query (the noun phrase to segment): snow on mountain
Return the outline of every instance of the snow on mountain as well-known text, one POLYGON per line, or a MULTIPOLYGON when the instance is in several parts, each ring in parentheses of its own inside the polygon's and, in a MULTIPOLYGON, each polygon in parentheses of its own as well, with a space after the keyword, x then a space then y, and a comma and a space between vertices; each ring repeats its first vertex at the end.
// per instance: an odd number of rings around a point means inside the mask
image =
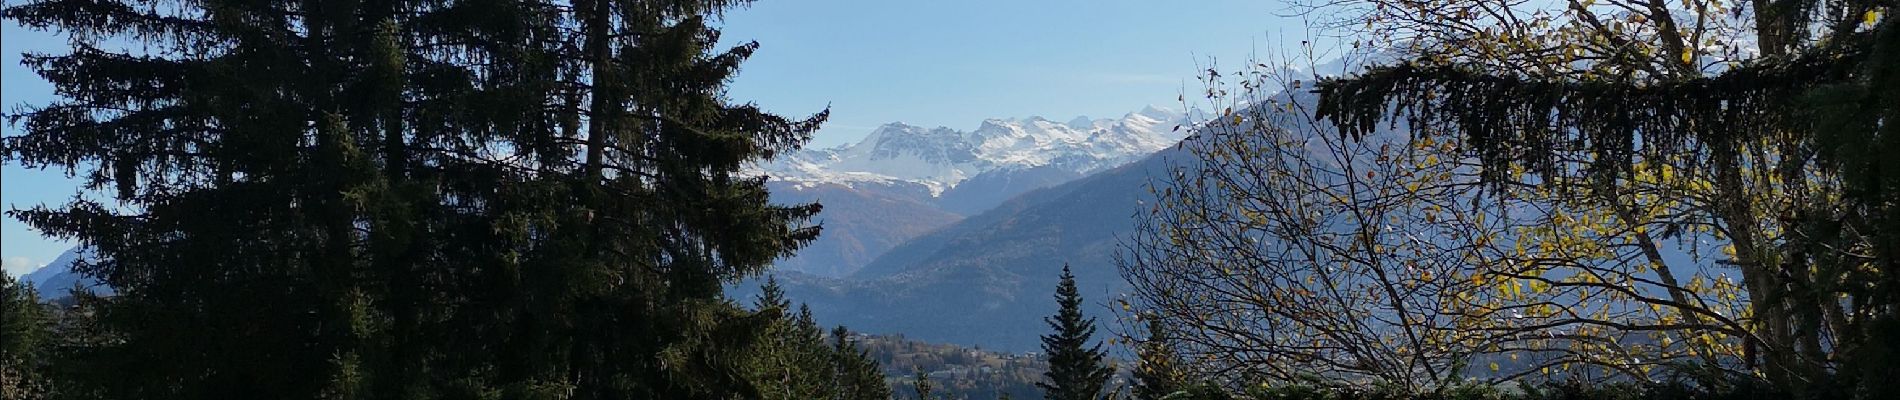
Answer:
POLYGON ((975 130, 963 131, 944 127, 928 128, 894 122, 878 128, 857 143, 826 149, 809 149, 784 155, 754 170, 788 183, 857 185, 864 183, 921 185, 933 196, 938 196, 969 179, 988 172, 1001 170, 1058 169, 1079 176, 1128 163, 1174 144, 1186 136, 1187 129, 1175 129, 1188 123, 1187 114, 1170 109, 1150 106, 1116 119, 1091 119, 1081 116, 1063 123, 1037 117, 984 120, 975 130))
POLYGON ((25 285, 35 288, 42 299, 61 299, 71 296, 71 291, 75 289, 91 290, 101 294, 113 294, 112 289, 103 285, 95 279, 81 275, 73 269, 80 260, 93 260, 97 255, 91 248, 82 246, 70 249, 60 255, 52 262, 20 278, 25 285))

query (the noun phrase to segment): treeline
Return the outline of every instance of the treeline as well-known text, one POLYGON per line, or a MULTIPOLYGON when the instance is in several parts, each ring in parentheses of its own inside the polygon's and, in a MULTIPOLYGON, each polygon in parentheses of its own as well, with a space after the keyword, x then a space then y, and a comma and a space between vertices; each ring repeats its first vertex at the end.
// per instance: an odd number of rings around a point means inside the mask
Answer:
MULTIPOLYGON (((813 320, 808 310, 800 307, 795 312, 775 286, 768 286, 767 293, 752 304, 752 309, 765 319, 758 329, 757 344, 749 347, 734 372, 760 388, 757 399, 891 399, 893 394, 878 361, 870 355, 871 350, 852 338, 863 337, 838 326, 826 332, 813 320)), ((91 369, 105 366, 81 362, 84 352, 92 351, 103 338, 84 326, 93 323, 85 308, 66 302, 42 302, 35 290, 8 276, 0 276, 0 399, 19 400, 87 398, 98 392, 85 388, 85 375, 116 373, 91 369)), ((512 398, 518 394, 498 393, 499 398, 512 398)))

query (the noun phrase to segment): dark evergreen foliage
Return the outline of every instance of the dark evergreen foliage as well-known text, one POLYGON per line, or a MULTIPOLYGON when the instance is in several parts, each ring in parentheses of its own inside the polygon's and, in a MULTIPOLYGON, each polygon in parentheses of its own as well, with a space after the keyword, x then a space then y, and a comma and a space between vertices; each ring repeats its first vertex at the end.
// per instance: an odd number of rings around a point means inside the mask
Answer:
POLYGON ((1513 164, 1541 174, 1547 180, 1581 172, 1613 177, 1627 176, 1636 161, 1681 153, 1684 149, 1766 135, 1791 123, 1784 111, 1795 105, 1798 95, 1821 84, 1845 81, 1853 77, 1852 61, 1866 57, 1864 46, 1839 46, 1819 50, 1794 59, 1759 61, 1714 77, 1652 82, 1608 78, 1596 80, 1554 79, 1524 76, 1508 71, 1489 71, 1470 66, 1410 63, 1374 68, 1349 78, 1328 78, 1319 83, 1321 98, 1315 117, 1331 121, 1341 134, 1358 138, 1373 132, 1396 117, 1405 118, 1421 131, 1463 134, 1471 151, 1486 167, 1484 178, 1501 184, 1513 164), (1580 151, 1589 153, 1593 162, 1587 172, 1559 169, 1565 156, 1580 151))
POLYGON ((12 400, 17 399, 26 400, 47 398, 53 391, 52 382, 44 376, 49 362, 54 322, 46 305, 40 303, 37 293, 29 285, 6 274, 0 272, 0 399, 12 400))
POLYGON ((1175 352, 1168 342, 1167 327, 1160 318, 1144 318, 1147 322, 1148 337, 1137 345, 1138 364, 1132 373, 1135 383, 1133 393, 1134 399, 1147 400, 1160 400, 1185 388, 1184 377, 1175 352))
POLYGON ((913 392, 918 400, 933 400, 937 398, 933 396, 934 387, 929 378, 929 375, 920 369, 915 372, 913 378, 913 392))
POLYGON ((1836 390, 1848 390, 1861 398, 1900 398, 1900 167, 1894 155, 1900 153, 1900 19, 1889 14, 1868 47, 1870 56, 1858 61, 1855 80, 1815 88, 1803 96, 1795 114, 1812 125, 1804 131, 1814 133, 1820 167, 1838 173, 1843 185, 1841 201, 1820 201, 1798 217, 1800 241, 1794 254, 1814 258, 1812 263, 1840 281, 1806 286, 1815 298, 1831 299, 1843 292, 1853 297, 1854 308, 1874 317, 1841 334, 1849 338, 1840 341, 1841 351, 1848 352, 1836 390), (1867 249, 1868 255, 1837 251, 1845 248, 1867 249))
POLYGON ((859 400, 884 400, 890 398, 891 392, 877 363, 850 341, 850 332, 841 326, 831 331, 831 341, 827 343, 821 330, 806 307, 800 306, 797 313, 784 313, 791 306, 775 278, 768 277, 755 304, 756 309, 762 314, 776 316, 765 329, 762 345, 753 348, 749 355, 750 379, 762 386, 759 398, 792 400, 813 399, 859 400))
POLYGON ((871 358, 866 350, 861 349, 851 340, 849 332, 840 325, 832 331, 832 355, 835 359, 834 364, 836 369, 834 387, 837 392, 833 399, 849 399, 880 400, 892 398, 892 392, 878 363, 871 358))
POLYGON ((1046 398, 1054 400, 1089 400, 1099 398, 1108 380, 1113 373, 1113 368, 1104 363, 1104 354, 1099 343, 1091 345, 1090 341, 1095 329, 1093 318, 1084 318, 1080 309, 1083 302, 1069 267, 1065 265, 1055 295, 1059 308, 1057 315, 1045 319, 1053 332, 1042 337, 1043 348, 1049 361, 1049 370, 1045 374, 1046 381, 1038 384, 1044 391, 1046 398))
POLYGON ((70 33, 70 54, 29 54, 26 66, 51 82, 61 99, 7 115, 24 133, 2 140, 4 162, 70 171, 113 196, 9 213, 40 231, 98 249, 98 259, 75 267, 118 290, 115 296, 79 301, 98 340, 75 343, 73 384, 97 398, 760 398, 764 385, 744 374, 777 314, 749 312, 720 297, 720 284, 757 273, 818 234, 804 222, 818 207, 770 205, 762 178, 736 175, 740 165, 800 146, 826 114, 791 120, 726 100, 722 86, 757 46, 754 42, 721 51, 709 20, 746 1, 589 0, 568 4, 521 1, 301 1, 45 0, 9 7, 5 15, 26 27, 70 33))

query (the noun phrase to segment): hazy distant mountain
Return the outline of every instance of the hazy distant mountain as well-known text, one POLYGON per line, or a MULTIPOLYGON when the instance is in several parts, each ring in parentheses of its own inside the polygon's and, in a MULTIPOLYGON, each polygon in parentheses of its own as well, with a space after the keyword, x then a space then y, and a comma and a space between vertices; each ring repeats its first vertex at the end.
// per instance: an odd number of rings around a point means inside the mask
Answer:
MULTIPOLYGON (((973 345, 1013 352, 1035 350, 1039 336, 1046 328, 1040 319, 1056 311, 1053 293, 1062 264, 1072 265, 1089 307, 1107 325, 1113 317, 1106 313, 1109 296, 1125 287, 1112 262, 1116 239, 1132 230, 1131 217, 1141 209, 1150 177, 1163 172, 1179 151, 1160 152, 1142 161, 1055 186, 1026 193, 992 209, 897 246, 845 280, 792 273, 779 275, 791 298, 811 306, 816 316, 826 324, 843 324, 855 330, 877 333, 901 333, 925 341, 973 345)), ((734 287, 734 295, 747 297, 758 290, 752 282, 734 287)))
POLYGON ((1082 173, 1050 165, 1032 167, 1011 167, 989 171, 966 180, 938 196, 935 203, 945 211, 963 215, 975 215, 993 208, 1016 196, 1036 189, 1050 187, 1083 177, 1082 173))
POLYGON ((56 299, 70 296, 70 291, 76 288, 94 289, 103 293, 110 293, 111 289, 103 286, 96 280, 82 276, 73 270, 74 265, 78 260, 94 257, 93 250, 85 247, 75 247, 61 254, 52 262, 37 270, 22 276, 22 282, 34 288, 42 299, 56 299))
MULTIPOLYGON (((780 276, 791 300, 809 304, 820 321, 872 333, 901 333, 921 340, 1024 352, 1037 348, 1039 335, 1048 331, 1042 319, 1056 310, 1053 293, 1061 266, 1070 264, 1088 304, 1084 311, 1100 319, 1102 326, 1115 325, 1109 304, 1129 286, 1120 277, 1113 260, 1120 239, 1133 233, 1133 217, 1149 209, 1149 184, 1165 186, 1171 166, 1195 162, 1193 155, 1172 146, 1136 162, 1016 196, 990 209, 894 247, 846 278, 790 274, 780 276)), ((756 293, 756 285, 748 283, 734 288, 737 295, 756 293)), ((1312 96, 1311 92, 1299 91, 1295 95, 1312 96)))
POLYGON ((771 177, 774 200, 784 203, 818 200, 826 206, 819 219, 827 224, 820 239, 779 265, 779 270, 800 272, 826 277, 846 277, 896 245, 970 215, 983 213, 1022 193, 1063 183, 1131 162, 1177 143, 1188 130, 1175 128, 1187 120, 1187 114, 1151 106, 1116 119, 1076 118, 1063 124, 1038 117, 985 120, 974 131, 919 127, 900 123, 886 124, 855 144, 825 149, 809 149, 787 154, 753 169, 771 177))
POLYGON ((962 216, 941 210, 929 202, 927 193, 910 191, 916 186, 891 186, 861 185, 856 188, 833 183, 804 183, 768 182, 774 201, 785 203, 819 202, 825 207, 816 220, 824 225, 819 238, 800 251, 796 256, 781 260, 775 265, 778 269, 804 272, 824 276, 844 276, 906 240, 916 237, 960 220, 962 216))

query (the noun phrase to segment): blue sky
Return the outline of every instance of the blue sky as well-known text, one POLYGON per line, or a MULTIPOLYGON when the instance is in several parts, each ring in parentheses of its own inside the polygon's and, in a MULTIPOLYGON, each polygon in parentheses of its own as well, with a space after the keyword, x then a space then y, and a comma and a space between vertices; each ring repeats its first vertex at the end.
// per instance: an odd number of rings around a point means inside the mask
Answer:
MULTIPOLYGON (((956 1, 766 0, 726 15, 725 41, 756 40, 763 45, 730 88, 732 99, 755 102, 780 114, 801 115, 832 107, 832 118, 812 145, 827 147, 857 140, 881 124, 899 121, 917 125, 973 129, 983 118, 1037 116, 1063 121, 1076 116, 1115 117, 1151 104, 1180 108, 1175 95, 1200 88, 1195 74, 1215 58, 1229 71, 1255 53, 1272 53, 1280 46, 1299 42, 1305 31, 1297 21, 1281 17, 1283 3, 1271 1, 1194 0, 968 0, 956 1)), ((56 51, 64 44, 52 35, 24 30, 8 21, 0 41, 0 99, 8 109, 24 104, 41 104, 52 98, 51 88, 18 63, 22 51, 56 51)), ((10 164, 0 166, 0 207, 9 209, 61 203, 75 195, 78 182, 57 171, 37 171, 10 164)), ((45 238, 13 219, 0 221, 0 260, 9 274, 19 274, 52 260, 72 244, 45 238)))

